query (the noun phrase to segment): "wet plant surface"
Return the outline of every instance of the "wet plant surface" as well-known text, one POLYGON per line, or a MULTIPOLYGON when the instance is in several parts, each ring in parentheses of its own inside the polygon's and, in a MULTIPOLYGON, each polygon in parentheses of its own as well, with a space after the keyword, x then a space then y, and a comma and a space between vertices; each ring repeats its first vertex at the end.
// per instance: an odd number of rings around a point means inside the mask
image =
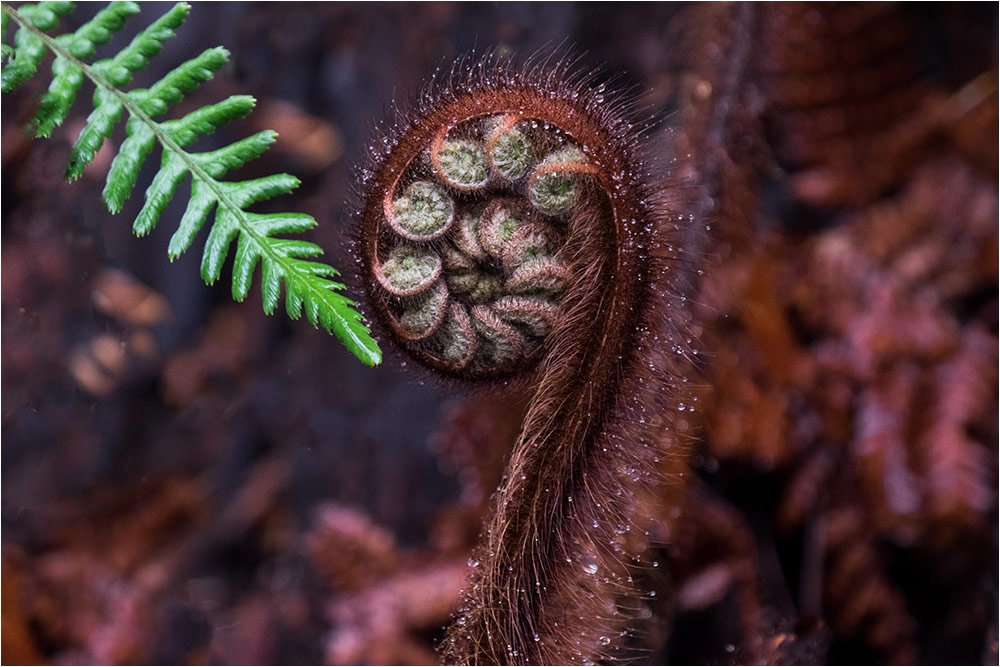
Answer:
MULTIPOLYGON (((995 6, 896 15, 880 8, 813 17, 774 13, 754 17, 763 56, 748 56, 724 138, 712 132, 713 104, 732 68, 696 54, 730 45, 726 17, 665 5, 343 5, 195 4, 190 21, 167 46, 148 78, 217 43, 233 51, 233 64, 180 105, 189 110, 240 92, 259 98, 255 113, 220 132, 219 145, 268 127, 281 134, 275 149, 240 173, 290 171, 303 179, 294 204, 322 223, 311 236, 346 274, 351 169, 393 94, 405 97, 435 70, 476 46, 528 54, 568 40, 583 60, 645 93, 667 153, 691 153, 690 187, 706 187, 713 200, 690 233, 699 262, 688 268, 695 370, 680 383, 694 388, 675 422, 684 436, 665 461, 661 502, 650 507, 648 564, 634 574, 644 593, 626 655, 640 662, 740 663, 995 662, 997 579, 997 88, 995 6), (815 55, 806 47, 824 40, 841 46, 815 55)), ((227 286, 205 287, 195 252, 167 262, 168 225, 141 240, 130 235, 139 200, 114 217, 99 202, 109 158, 100 155, 78 183, 61 180, 68 149, 83 120, 76 114, 47 141, 29 141, 21 129, 42 86, 37 80, 4 100, 2 129, 3 659, 6 663, 435 663, 434 648, 457 605, 473 547, 522 417, 524 402, 463 395, 413 374, 397 354, 375 371, 360 365, 331 336, 260 312, 258 295, 234 305, 227 286)), ((75 26, 94 10, 83 5, 68 21, 75 26)), ((184 209, 178 200, 163 215, 176 221, 184 209)))

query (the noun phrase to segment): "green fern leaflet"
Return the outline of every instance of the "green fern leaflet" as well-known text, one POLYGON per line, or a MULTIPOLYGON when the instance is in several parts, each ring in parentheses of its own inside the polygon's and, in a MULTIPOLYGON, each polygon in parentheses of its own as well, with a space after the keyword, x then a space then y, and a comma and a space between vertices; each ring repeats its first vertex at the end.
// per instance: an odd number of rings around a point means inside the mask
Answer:
POLYGON ((251 96, 234 96, 174 120, 155 121, 185 94, 213 76, 228 60, 228 52, 221 47, 210 49, 176 68, 149 88, 125 90, 135 72, 141 71, 187 17, 190 6, 180 2, 136 36, 125 48, 111 58, 90 62, 98 46, 107 42, 139 8, 136 2, 113 2, 75 32, 54 37, 49 34, 73 7, 72 3, 55 1, 15 8, 2 4, 2 92, 11 92, 36 72, 46 53, 53 53, 52 80, 30 124, 37 136, 48 136, 66 117, 85 78, 94 83, 93 109, 71 150, 66 176, 70 181, 79 177, 126 112, 126 137, 112 163, 102 197, 110 212, 119 212, 132 191, 145 158, 158 143, 162 150, 161 167, 146 191, 145 202, 133 225, 136 235, 151 232, 181 181, 191 175, 191 198, 167 249, 172 260, 188 249, 206 222, 211 221, 201 267, 202 278, 211 285, 219 278, 233 241, 237 244, 233 270, 232 296, 241 302, 248 295, 256 267, 260 265, 264 312, 271 314, 277 307, 284 284, 286 312, 293 319, 304 313, 312 324, 335 334, 356 357, 368 365, 378 365, 382 354, 352 302, 344 296, 334 267, 312 260, 323 252, 317 244, 280 236, 304 232, 318 223, 306 214, 257 214, 245 210, 249 205, 292 191, 300 182, 286 173, 248 181, 222 181, 226 173, 261 155, 277 137, 273 131, 264 131, 220 149, 201 153, 187 152, 184 147, 226 123, 249 113, 256 103, 251 96), (8 22, 17 24, 12 46, 6 43, 8 22))

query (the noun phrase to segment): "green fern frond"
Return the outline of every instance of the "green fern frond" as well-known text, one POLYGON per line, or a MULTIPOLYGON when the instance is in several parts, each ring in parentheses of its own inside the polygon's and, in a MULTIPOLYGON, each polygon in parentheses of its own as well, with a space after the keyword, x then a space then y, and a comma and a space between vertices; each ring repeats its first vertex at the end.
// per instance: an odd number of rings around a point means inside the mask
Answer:
POLYGON ((253 110, 255 99, 237 95, 174 120, 156 121, 186 94, 211 77, 228 61, 228 51, 218 46, 182 64, 147 89, 123 90, 186 19, 190 6, 179 2, 111 58, 89 63, 98 46, 106 43, 139 8, 136 2, 113 2, 73 33, 50 37, 60 17, 72 11, 72 2, 49 2, 15 8, 2 4, 3 61, 2 92, 11 92, 35 73, 47 51, 54 55, 51 82, 30 125, 38 136, 48 136, 64 121, 85 78, 94 83, 93 109, 72 147, 66 174, 69 181, 80 177, 126 112, 126 138, 113 160, 102 196, 109 210, 118 213, 133 190, 141 166, 157 144, 162 148, 161 166, 145 193, 145 202, 132 226, 136 235, 147 235, 155 226, 180 183, 190 174, 191 198, 167 249, 171 261, 188 249, 206 222, 212 219, 200 270, 207 284, 218 280, 232 244, 236 242, 232 289, 234 300, 245 300, 258 264, 260 268, 264 312, 274 313, 284 284, 286 312, 294 320, 304 315, 315 326, 335 334, 352 353, 369 366, 379 364, 382 354, 355 308, 356 304, 341 294, 345 286, 333 279, 339 274, 332 266, 312 260, 323 252, 316 244, 277 236, 305 232, 318 224, 311 216, 293 213, 263 215, 246 211, 247 206, 294 190, 300 181, 285 173, 248 181, 221 181, 225 174, 260 156, 277 137, 273 131, 264 131, 220 149, 201 153, 188 152, 183 147, 253 110), (6 43, 8 19, 18 25, 12 47, 6 43))

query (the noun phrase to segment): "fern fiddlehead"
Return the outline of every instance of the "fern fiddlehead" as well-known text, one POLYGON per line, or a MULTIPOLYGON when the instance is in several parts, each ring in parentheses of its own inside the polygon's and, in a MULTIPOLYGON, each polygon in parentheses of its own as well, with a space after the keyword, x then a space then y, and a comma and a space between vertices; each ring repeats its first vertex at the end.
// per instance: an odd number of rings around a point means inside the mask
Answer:
POLYGON ((563 67, 520 69, 486 60, 466 69, 455 69, 447 83, 432 86, 412 112, 396 112, 397 122, 375 141, 370 164, 362 173, 363 192, 358 215, 358 253, 367 292, 377 317, 406 354, 450 378, 493 386, 522 384, 535 392, 511 458, 472 571, 464 605, 442 648, 445 660, 463 663, 561 664, 586 662, 612 654, 629 611, 618 603, 632 595, 628 563, 641 547, 632 529, 639 493, 660 455, 675 364, 668 339, 675 324, 668 276, 672 261, 666 221, 675 217, 650 180, 639 132, 626 120, 623 105, 563 67))
POLYGON ((65 119, 85 78, 95 84, 94 107, 73 146, 65 176, 78 179, 126 112, 126 137, 113 161, 102 197, 111 212, 120 211, 135 185, 141 164, 158 143, 163 150, 160 168, 145 194, 145 203, 132 226, 137 236, 151 232, 179 184, 190 174, 192 195, 167 251, 172 260, 188 249, 207 221, 212 218, 200 272, 209 285, 219 279, 232 243, 236 241, 232 293, 239 302, 247 298, 256 268, 260 265, 264 311, 271 314, 277 307, 284 284, 286 312, 294 319, 305 313, 310 323, 335 334, 354 355, 369 366, 379 363, 382 354, 352 302, 342 295, 335 268, 313 260, 323 249, 312 243, 277 236, 305 232, 317 224, 311 216, 296 213, 260 214, 245 210, 249 205, 291 192, 299 183, 292 175, 280 174, 243 182, 222 181, 224 175, 261 155, 275 139, 276 133, 264 131, 220 149, 195 154, 184 147, 228 122, 251 112, 256 101, 250 96, 236 96, 192 112, 177 120, 155 121, 188 92, 213 76, 229 59, 222 47, 210 49, 173 70, 147 89, 124 90, 135 73, 143 69, 186 18, 191 7, 180 2, 145 29, 113 57, 89 63, 98 46, 107 42, 139 8, 136 2, 114 2, 73 33, 51 37, 59 17, 72 11, 72 2, 51 2, 38 5, 2 6, 4 37, 9 20, 18 24, 13 46, 3 45, 2 92, 13 91, 36 72, 47 51, 53 54, 52 81, 31 123, 38 136, 48 136, 65 119))
POLYGON ((377 305, 393 331, 422 362, 457 377, 500 377, 534 358, 555 321, 557 306, 569 277, 566 261, 557 253, 563 241, 559 223, 571 209, 581 186, 575 177, 588 171, 583 154, 570 138, 559 139, 553 126, 518 129, 515 115, 505 114, 473 118, 439 130, 430 141, 426 164, 411 159, 381 199, 387 234, 366 236, 376 241, 369 268, 381 289, 374 291, 377 305), (517 191, 518 181, 526 181, 526 193, 517 191))

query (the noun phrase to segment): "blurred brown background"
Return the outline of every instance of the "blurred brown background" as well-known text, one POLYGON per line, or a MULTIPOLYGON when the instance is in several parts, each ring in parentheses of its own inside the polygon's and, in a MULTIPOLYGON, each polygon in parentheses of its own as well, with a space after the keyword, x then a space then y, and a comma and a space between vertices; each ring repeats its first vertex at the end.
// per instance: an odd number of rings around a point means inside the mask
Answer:
MULTIPOLYGON (((648 624, 628 640, 638 662, 997 662, 997 6, 923 5, 837 9, 829 17, 797 4, 758 18, 764 56, 746 73, 756 86, 727 141, 685 133, 696 161, 720 159, 710 230, 694 232, 705 276, 692 280, 692 309, 702 365, 686 442, 670 465, 692 468, 670 516, 657 517, 644 608, 648 624), (810 44, 842 45, 810 54, 810 44)), ((472 544, 517 426, 517 409, 442 388, 389 361, 370 370, 308 324, 263 315, 256 286, 246 304, 232 304, 228 277, 208 288, 197 273, 204 232, 184 257, 170 265, 165 248, 185 205, 186 184, 148 239, 130 235, 139 194, 115 217, 102 208, 99 195, 112 154, 107 145, 79 183, 66 184, 61 173, 88 106, 81 101, 51 140, 30 141, 21 130, 48 78, 41 74, 2 102, 3 662, 10 663, 428 663, 455 604, 472 544)), ((145 86, 177 64, 218 43, 233 52, 231 65, 177 106, 172 117, 239 92, 257 96, 258 110, 198 144, 206 151, 270 126, 282 135, 274 148, 239 174, 244 179, 285 170, 302 178, 300 190, 275 205, 312 214, 321 224, 310 236, 346 274, 354 268, 345 252, 353 164, 393 98, 407 101, 433 71, 474 48, 523 55, 569 47, 585 69, 598 66, 619 88, 638 91, 661 129, 696 127, 703 109, 682 94, 711 79, 709 63, 689 54, 716 38, 701 6, 623 3, 342 4, 196 3, 187 22, 135 82, 145 86)), ((125 28, 126 39, 167 9, 150 3, 125 28)), ((75 28, 98 9, 84 4, 63 23, 75 28)), ((158 162, 152 155, 137 186, 144 189, 158 162)))

